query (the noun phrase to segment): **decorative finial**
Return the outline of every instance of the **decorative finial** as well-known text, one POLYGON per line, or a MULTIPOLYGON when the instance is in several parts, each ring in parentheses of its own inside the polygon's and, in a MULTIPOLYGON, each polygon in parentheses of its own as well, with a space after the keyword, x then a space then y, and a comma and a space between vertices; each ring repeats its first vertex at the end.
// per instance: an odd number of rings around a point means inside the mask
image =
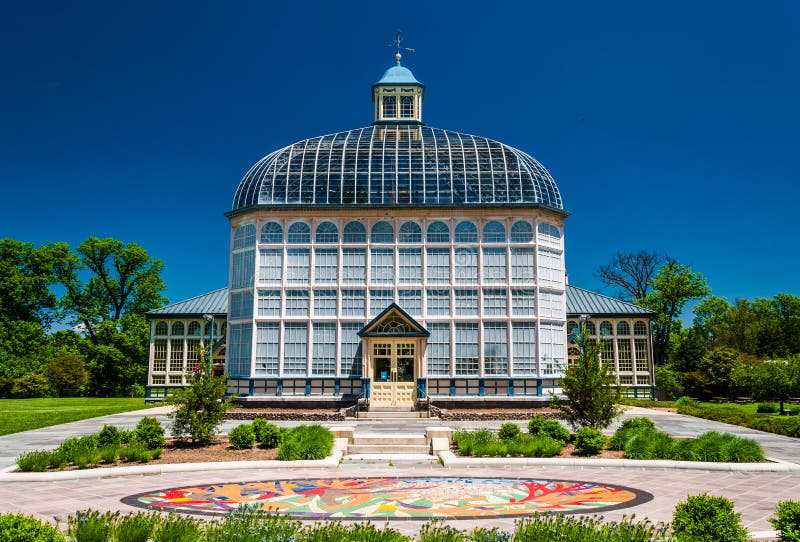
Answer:
POLYGON ((398 66, 400 65, 402 56, 401 51, 415 52, 415 49, 412 48, 402 47, 401 44, 403 40, 402 36, 402 32, 399 28, 396 32, 395 44, 390 44, 389 47, 395 47, 397 52, 395 56, 398 66))

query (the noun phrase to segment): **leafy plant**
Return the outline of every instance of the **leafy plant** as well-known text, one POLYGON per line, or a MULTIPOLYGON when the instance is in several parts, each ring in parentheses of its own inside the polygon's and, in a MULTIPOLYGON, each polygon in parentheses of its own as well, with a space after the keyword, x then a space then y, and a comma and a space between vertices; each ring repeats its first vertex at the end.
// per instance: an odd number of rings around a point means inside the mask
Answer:
POLYGON ((646 429, 632 430, 627 433, 630 437, 626 442, 624 448, 625 452, 625 456, 631 459, 654 460, 673 459, 675 455, 676 440, 669 435, 651 428, 644 428, 646 429))
POLYGON ((607 442, 607 438, 598 429, 591 427, 582 427, 575 433, 575 452, 580 455, 594 455, 600 452, 607 442))
POLYGON ((764 413, 773 414, 779 412, 779 405, 775 403, 766 402, 768 403, 759 403, 756 408, 757 413, 764 413))
POLYGON ((152 537, 152 542, 195 542, 201 538, 201 525, 198 519, 190 517, 170 514, 159 522, 153 532, 152 537))
POLYGON ((511 422, 507 422, 502 424, 499 430, 498 437, 502 440, 509 440, 513 439, 517 437, 521 434, 521 430, 519 426, 515 423, 511 422))
POLYGON ((163 428, 156 418, 145 416, 138 422, 134 431, 133 440, 143 445, 146 449, 150 450, 158 448, 163 448, 165 440, 163 428))
POLYGON ((468 538, 464 532, 446 524, 441 520, 434 520, 422 526, 419 536, 419 542, 469 542, 468 538))
POLYGON ((114 524, 118 517, 118 513, 102 512, 88 510, 86 511, 78 511, 75 516, 69 516, 68 521, 68 535, 76 542, 110 542, 112 538, 114 524))
POLYGON ((549 419, 539 414, 529 420, 528 425, 528 432, 532 435, 545 435, 561 442, 564 444, 569 441, 571 434, 558 420, 549 419))
POLYGON ((256 438, 256 440, 263 448, 275 448, 280 444, 282 433, 281 429, 275 425, 266 421, 262 418, 255 418, 252 423, 256 438))
POLYGON ((727 499, 702 494, 694 496, 689 496, 685 502, 681 502, 676 506, 673 516, 672 526, 678 542, 747 542, 748 534, 741 523, 741 515, 734 512, 733 503, 727 499))
POLYGON ((256 435, 252 425, 244 423, 235 427, 229 432, 228 439, 232 447, 237 450, 250 449, 255 445, 256 439, 256 435))
POLYGON ((119 446, 112 444, 103 447, 98 450, 100 458, 104 463, 113 464, 117 462, 119 455, 119 446))
POLYGON ((258 508, 246 506, 227 513, 223 521, 218 523, 208 523, 204 535, 205 542, 236 542, 289 541, 294 540, 296 535, 302 531, 302 526, 300 522, 284 515, 273 514, 258 508))
POLYGON ((19 469, 24 472, 44 472, 51 464, 53 452, 47 451, 30 451, 32 452, 24 453, 17 458, 16 463, 19 469))
POLYGON ((114 527, 114 536, 117 542, 147 542, 151 535, 160 518, 157 514, 153 513, 136 512, 127 514, 121 517, 114 527))
POLYGON ((112 425, 104 425, 102 429, 98 434, 98 446, 103 447, 111 445, 119 445, 121 442, 121 438, 119 429, 112 425))
POLYGON ((31 373, 12 379, 11 384, 10 396, 17 399, 38 398, 46 397, 50 394, 49 382, 45 377, 39 374, 31 373))
MULTIPOLYGON (((124 448, 120 450, 120 457, 129 462, 148 462, 151 458, 151 452, 143 443, 136 441, 132 442, 124 448)), ((160 449, 156 449, 159 450, 159 456, 160 454, 160 449)))
POLYGON ((286 432, 277 451, 277 459, 282 460, 298 460, 302 459, 311 460, 322 459, 330 455, 333 446, 334 436, 331 431, 317 424, 298 426, 286 432))
POLYGON ((771 524, 780 534, 780 540, 786 542, 800 542, 800 501, 780 501, 777 506, 775 511, 775 515, 769 519, 771 524))
POLYGON ((86 360, 82 357, 77 355, 64 353, 55 357, 44 367, 44 374, 50 385, 58 397, 71 397, 77 395, 80 390, 89 380, 89 374, 87 367, 86 360))
POLYGON ((9 542, 63 542, 64 538, 57 528, 52 526, 32 517, 19 514, 4 513, 0 515, 0 541, 9 542))
POLYGON ((623 450, 627 441, 632 437, 634 433, 640 430, 655 430, 655 424, 648 418, 642 417, 624 420, 609 441, 609 448, 613 450, 623 450))
POLYGON ((675 403, 677 407, 693 407, 699 405, 698 401, 692 398, 686 396, 682 396, 677 399, 675 403))
MULTIPOLYGON (((214 438, 228 405, 224 398, 227 385, 226 376, 209 376, 207 363, 199 363, 197 368, 191 376, 189 386, 179 390, 166 398, 165 402, 176 407, 171 415, 172 421, 172 435, 178 438, 190 438, 192 443, 209 444, 214 438)), ((207 356, 207 349, 199 349, 198 354, 201 360, 207 356)))

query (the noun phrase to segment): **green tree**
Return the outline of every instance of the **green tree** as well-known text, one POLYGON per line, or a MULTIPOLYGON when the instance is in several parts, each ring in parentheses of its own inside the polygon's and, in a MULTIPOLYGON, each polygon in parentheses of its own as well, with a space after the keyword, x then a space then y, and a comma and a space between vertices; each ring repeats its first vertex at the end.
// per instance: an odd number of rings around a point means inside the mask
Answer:
POLYGON ((700 360, 705 356, 709 349, 707 336, 703 330, 694 326, 687 329, 681 329, 679 332, 672 335, 671 360, 673 368, 678 371, 685 372, 696 370, 699 365, 700 360))
POLYGON ((575 339, 581 350, 579 356, 566 370, 562 382, 562 393, 564 397, 554 397, 552 402, 554 407, 560 410, 567 422, 575 429, 581 427, 606 428, 620 412, 618 405, 620 397, 618 388, 614 386, 615 382, 611 368, 600 361, 598 344, 590 339, 583 325, 575 339))
POLYGON ((684 307, 688 301, 699 299, 709 294, 710 290, 704 277, 685 266, 669 259, 660 269, 657 274, 651 282, 652 292, 646 295, 642 301, 645 306, 655 312, 656 316, 651 325, 653 333, 654 360, 657 365, 666 362, 673 332, 680 330, 680 322, 679 318, 684 307))
MULTIPOLYGON (((209 377, 207 363, 200 362, 191 375, 189 387, 177 390, 166 398, 165 402, 176 407, 171 415, 172 421, 172 434, 177 438, 190 438, 192 443, 207 444, 212 441, 223 418, 228 405, 224 399, 227 383, 226 376, 209 377)), ((207 358, 208 352, 207 348, 198 348, 198 355, 201 360, 207 358)))
POLYGON ((45 368, 44 374, 48 381, 52 390, 55 391, 58 397, 71 397, 76 396, 82 387, 88 382, 89 376, 86 366, 86 361, 80 356, 73 354, 61 354, 52 359, 45 368))
POLYGON ((734 387, 734 375, 736 371, 743 363, 742 355, 738 351, 724 347, 717 347, 708 352, 708 354, 702 358, 699 364, 698 371, 706 377, 708 385, 712 395, 723 396, 729 397, 733 395, 734 387))
POLYGON ((800 395, 800 358, 794 358, 790 360, 767 360, 750 363, 735 373, 734 378, 738 384, 748 388, 757 400, 771 400, 779 402, 781 415, 785 413, 784 404, 787 399, 796 395, 800 395))

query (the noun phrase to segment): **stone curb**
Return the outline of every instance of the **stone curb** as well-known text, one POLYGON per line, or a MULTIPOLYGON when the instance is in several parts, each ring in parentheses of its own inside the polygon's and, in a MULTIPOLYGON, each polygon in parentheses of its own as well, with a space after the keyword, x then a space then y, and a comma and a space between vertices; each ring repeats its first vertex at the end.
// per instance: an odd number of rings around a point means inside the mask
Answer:
POLYGON ((800 472, 800 465, 793 463, 767 458, 771 463, 731 463, 697 462, 665 460, 602 459, 560 458, 471 458, 457 457, 452 451, 446 450, 438 453, 444 467, 528 466, 551 467, 581 467, 647 469, 693 470, 736 472, 800 472))
POLYGON ((346 443, 337 438, 331 455, 321 460, 282 461, 278 460, 245 461, 187 463, 129 466, 66 471, 44 472, 15 472, 16 466, 8 467, 0 471, 0 482, 47 482, 69 480, 107 478, 135 475, 149 475, 166 473, 185 472, 217 471, 243 469, 253 470, 258 469, 326 468, 337 468, 342 458, 346 443))

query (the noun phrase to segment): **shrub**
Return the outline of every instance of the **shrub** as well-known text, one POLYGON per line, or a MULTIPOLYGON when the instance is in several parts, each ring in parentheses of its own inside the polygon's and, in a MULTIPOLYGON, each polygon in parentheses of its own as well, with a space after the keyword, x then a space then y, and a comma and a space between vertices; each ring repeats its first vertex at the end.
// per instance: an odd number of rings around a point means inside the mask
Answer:
POLYGON ((476 431, 456 431, 453 435, 453 440, 458 448, 460 453, 467 456, 474 455, 474 450, 494 440, 494 435, 488 430, 480 430, 476 431))
POLYGON ((685 396, 681 396, 683 397, 678 398, 675 403, 677 407, 694 407, 698 405, 698 403, 695 399, 685 396))
POLYGON ((69 516, 68 521, 68 536, 76 542, 107 542, 112 539, 113 531, 113 527, 118 517, 118 513, 113 513, 107 512, 103 513, 91 510, 85 511, 78 511, 75 516, 69 516))
POLYGON ((119 432, 120 444, 127 444, 131 442, 133 438, 133 431, 129 430, 120 430, 119 432))
POLYGON ((623 517, 622 521, 603 522, 602 517, 578 516, 571 516, 556 514, 537 514, 518 521, 513 537, 513 541, 550 541, 613 542, 664 542, 671 540, 666 526, 662 524, 653 524, 646 520, 641 522, 634 522, 632 518, 623 517))
POLYGON ((779 412, 779 406, 775 403, 771 403, 759 403, 756 408, 757 413, 764 413, 773 414, 779 412))
POLYGON ((229 432, 228 439, 232 447, 237 450, 250 449, 253 447, 256 441, 256 436, 252 425, 244 423, 235 427, 229 432))
POLYGON ((57 528, 31 517, 20 514, 5 513, 0 515, 0 541, 7 542, 63 542, 64 538, 57 528))
POLYGON ((21 455, 17 458, 16 463, 19 469, 24 472, 43 472, 51 465, 53 452, 47 451, 32 451, 21 455))
POLYGON ((277 459, 282 460, 310 460, 323 459, 330 454, 333 446, 334 436, 331 431, 317 424, 298 426, 286 432, 277 451, 277 459))
POLYGON ((275 448, 280 444, 282 433, 280 428, 273 424, 261 418, 255 418, 252 423, 256 438, 256 440, 263 448, 275 448))
POLYGON ((149 539, 160 517, 154 513, 137 512, 127 514, 121 517, 114 527, 114 535, 117 542, 147 542, 149 539))
POLYGON ((10 394, 12 398, 22 399, 23 398, 36 398, 47 397, 49 394, 49 382, 44 376, 37 374, 28 374, 12 379, 10 394))
POLYGON ((506 441, 507 447, 507 454, 512 456, 533 457, 551 457, 559 454, 564 445, 561 441, 556 440, 543 434, 537 435, 521 435, 516 439, 510 441, 506 441))
MULTIPOLYGON (((209 444, 214 438, 228 405, 224 398, 228 380, 223 376, 216 377, 208 375, 208 363, 200 363, 190 378, 191 385, 179 390, 166 398, 165 402, 177 407, 171 415, 172 423, 171 429, 173 436, 180 438, 189 437, 193 443, 209 444)), ((201 359, 207 356, 207 351, 198 353, 201 359)))
POLYGON ((259 508, 244 507, 227 513, 223 521, 218 523, 210 522, 206 526, 204 542, 246 542, 277 541, 288 541, 296 539, 296 534, 302 530, 302 526, 300 522, 285 515, 272 514, 259 508))
POLYGON ((138 423, 134 431, 133 440, 142 444, 149 450, 159 448, 163 448, 165 440, 164 437, 164 430, 156 418, 145 416, 138 423))
POLYGON ((775 515, 769 519, 771 524, 780 534, 780 541, 796 542, 800 542, 800 501, 780 501, 777 506, 775 511, 775 515))
POLYGON ((81 450, 96 450, 98 447, 99 439, 97 434, 91 434, 80 437, 71 437, 65 440, 57 449, 65 454, 68 460, 72 461, 75 452, 81 450))
POLYGON ((575 433, 575 452, 579 455, 594 455, 600 452, 607 442, 607 438, 597 429, 590 427, 582 427, 575 433))
POLYGON ((528 425, 528 432, 532 435, 546 435, 564 444, 569 441, 571 435, 568 429, 563 426, 558 420, 550 419, 538 414, 529 420, 528 425))
POLYGON ((50 386, 55 392, 58 397, 70 397, 78 395, 81 388, 89 382, 89 373, 87 369, 86 361, 80 356, 72 354, 61 354, 52 359, 45 367, 44 372, 46 378, 50 386))
POLYGON ((747 542, 748 534, 741 523, 741 515, 734 512, 733 505, 728 499, 701 494, 703 495, 689 496, 685 502, 681 502, 676 506, 673 516, 672 526, 678 542, 747 542))
POLYGON ((469 540, 463 532, 451 526, 447 525, 441 520, 434 520, 422 526, 418 537, 419 542, 469 542, 469 540))
POLYGON ((727 461, 737 463, 744 463, 763 462, 765 459, 763 450, 757 442, 751 439, 736 437, 727 444, 726 453, 727 461))
POLYGON ((676 441, 669 434, 652 429, 642 429, 636 430, 628 431, 629 438, 624 445, 625 456, 631 459, 653 460, 664 459, 673 459, 675 456, 675 449, 676 441))
POLYGON ((171 514, 164 518, 163 517, 154 530, 152 537, 152 542, 194 542, 201 539, 201 525, 199 520, 190 517, 171 514))
POLYGON ((110 464, 114 464, 117 462, 119 455, 119 446, 112 444, 103 447, 98 450, 100 459, 104 462, 110 464))
POLYGON ((111 425, 104 425, 102 429, 98 434, 98 446, 102 448, 111 445, 119 445, 121 442, 120 430, 116 427, 111 425))
POLYGON ((609 441, 609 448, 613 450, 624 450, 626 442, 632 437, 634 433, 640 430, 655 430, 655 424, 648 418, 642 417, 624 420, 609 441))
MULTIPOLYGON (((151 451, 142 443, 138 441, 132 442, 124 448, 120 450, 120 457, 129 462, 148 462, 151 458, 151 451)), ((158 451, 160 456, 160 448, 157 448, 158 451)))
POLYGON ((518 437, 521 433, 520 427, 515 423, 511 422, 507 422, 502 424, 499 430, 498 437, 502 440, 510 440, 518 437))

